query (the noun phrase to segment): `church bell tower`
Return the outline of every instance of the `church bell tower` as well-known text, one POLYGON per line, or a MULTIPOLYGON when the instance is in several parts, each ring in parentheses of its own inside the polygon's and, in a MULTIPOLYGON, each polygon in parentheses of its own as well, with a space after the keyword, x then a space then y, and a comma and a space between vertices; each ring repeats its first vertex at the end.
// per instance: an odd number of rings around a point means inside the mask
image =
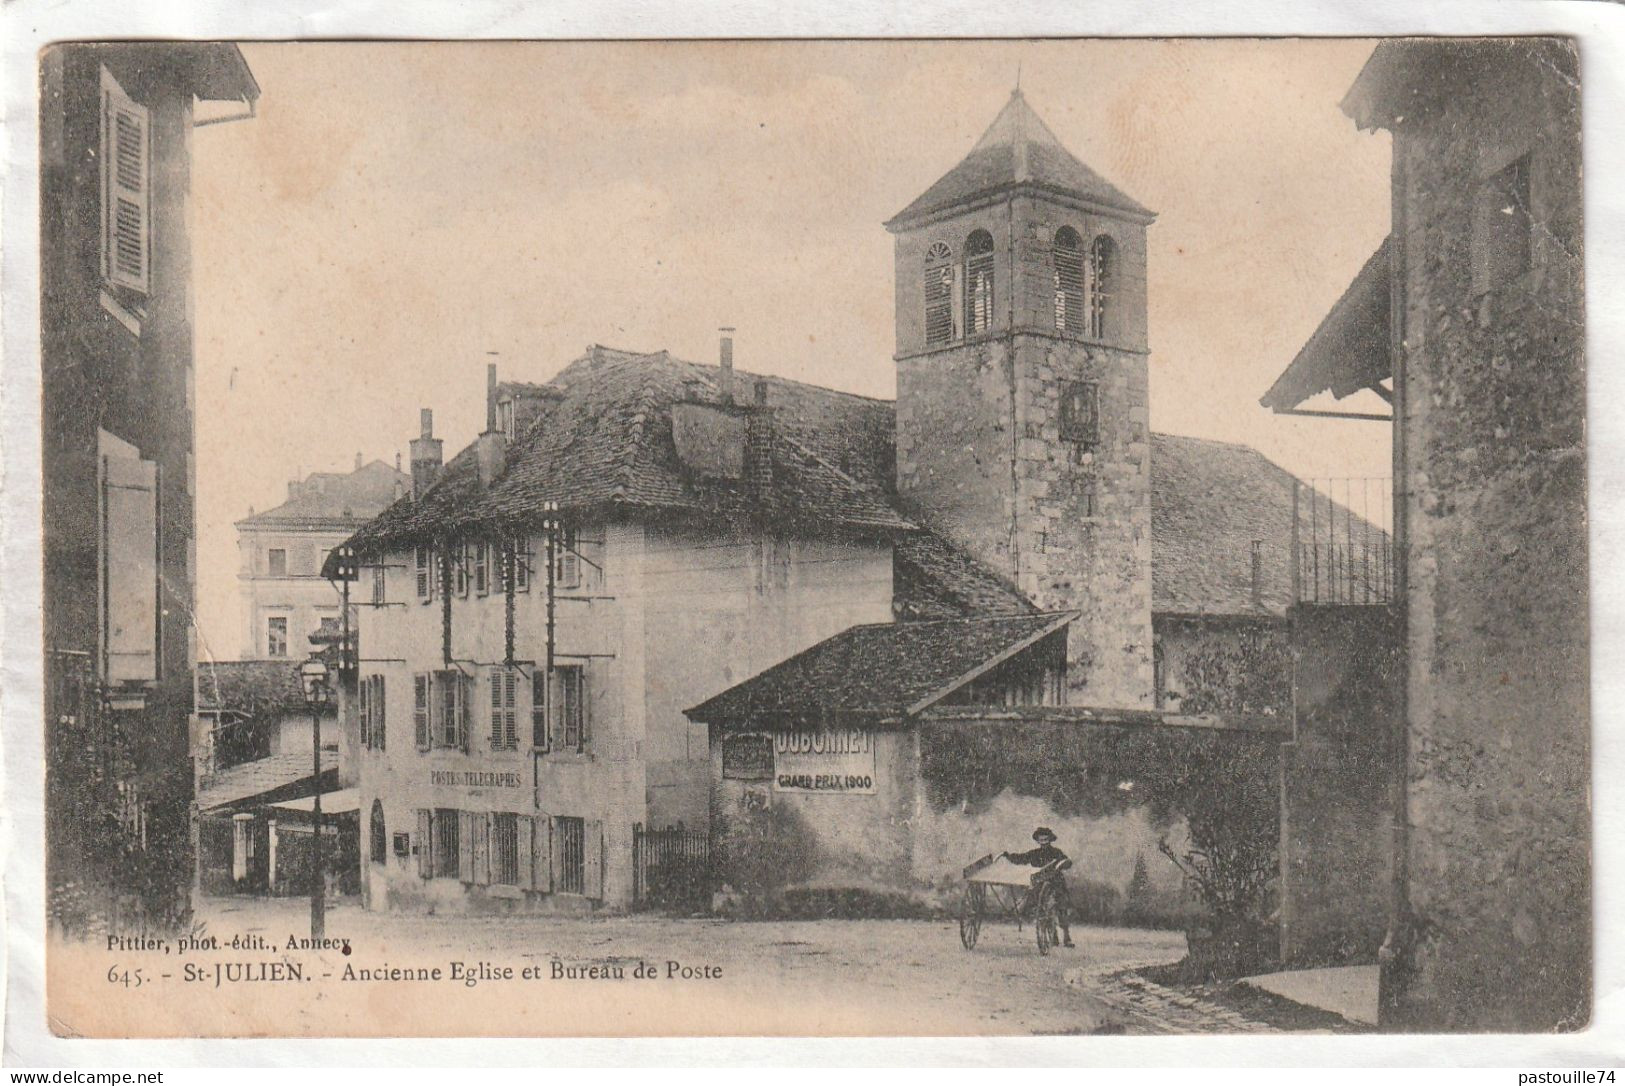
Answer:
POLYGON ((966 158, 885 225, 895 237, 897 486, 912 513, 1009 578, 1041 609, 1082 611, 1069 633, 1068 698, 1075 706, 1150 707, 1153 703, 1146 281, 1146 231, 1155 216, 1068 153, 1017 90, 966 158))

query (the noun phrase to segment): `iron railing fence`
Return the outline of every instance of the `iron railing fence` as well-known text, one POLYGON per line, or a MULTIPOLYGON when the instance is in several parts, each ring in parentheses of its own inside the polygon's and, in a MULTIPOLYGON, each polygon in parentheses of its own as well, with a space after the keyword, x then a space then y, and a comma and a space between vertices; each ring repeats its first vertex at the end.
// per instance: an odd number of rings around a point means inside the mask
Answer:
POLYGON ((1351 605, 1384 605, 1394 602, 1396 551, 1393 536, 1393 486, 1387 477, 1348 477, 1295 480, 1293 484, 1292 578, 1294 602, 1351 605))

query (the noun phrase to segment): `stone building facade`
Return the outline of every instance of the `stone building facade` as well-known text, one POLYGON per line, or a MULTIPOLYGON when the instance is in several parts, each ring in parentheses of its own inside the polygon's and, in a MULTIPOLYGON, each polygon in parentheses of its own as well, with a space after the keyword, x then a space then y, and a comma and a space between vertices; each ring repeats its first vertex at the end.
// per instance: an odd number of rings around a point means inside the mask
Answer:
POLYGON ((1380 982, 1383 1025, 1418 1031, 1579 1029, 1589 1020, 1592 997, 1591 845, 1582 195, 1577 54, 1569 40, 1387 42, 1377 48, 1342 104, 1357 125, 1392 135, 1392 234, 1264 402, 1280 411, 1326 389, 1339 396, 1381 383, 1394 404, 1395 525, 1402 676, 1388 749, 1389 903, 1380 982))

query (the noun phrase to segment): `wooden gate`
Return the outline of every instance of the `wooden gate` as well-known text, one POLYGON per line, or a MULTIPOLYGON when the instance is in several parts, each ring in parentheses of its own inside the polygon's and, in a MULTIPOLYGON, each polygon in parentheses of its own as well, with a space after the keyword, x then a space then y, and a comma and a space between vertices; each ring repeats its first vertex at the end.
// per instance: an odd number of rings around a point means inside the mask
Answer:
POLYGON ((662 909, 693 911, 708 909, 711 887, 708 833, 686 829, 681 822, 662 830, 647 829, 640 823, 633 826, 634 907, 642 909, 662 909))

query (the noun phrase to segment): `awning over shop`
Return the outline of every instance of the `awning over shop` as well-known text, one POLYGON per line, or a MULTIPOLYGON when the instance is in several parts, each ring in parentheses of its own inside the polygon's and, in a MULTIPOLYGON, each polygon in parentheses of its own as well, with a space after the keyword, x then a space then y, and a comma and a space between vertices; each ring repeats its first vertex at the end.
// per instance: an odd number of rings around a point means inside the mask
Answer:
POLYGON ((1261 400, 1262 405, 1278 413, 1290 412, 1308 399, 1329 391, 1339 400, 1365 389, 1376 387, 1391 376, 1389 241, 1385 239, 1302 349, 1261 400))
MULTIPOLYGON (((243 807, 258 804, 262 805, 313 794, 318 789, 312 773, 312 759, 309 753, 273 755, 231 767, 214 774, 199 787, 197 797, 199 811, 206 812, 229 806, 243 807)), ((324 750, 321 755, 322 784, 336 783, 338 752, 324 750)))
MULTIPOLYGON (((322 806, 324 814, 339 814, 358 812, 360 804, 359 793, 355 787, 322 792, 322 806)), ((305 797, 297 799, 282 801, 271 804, 275 808, 308 813, 314 812, 314 797, 305 797)))

